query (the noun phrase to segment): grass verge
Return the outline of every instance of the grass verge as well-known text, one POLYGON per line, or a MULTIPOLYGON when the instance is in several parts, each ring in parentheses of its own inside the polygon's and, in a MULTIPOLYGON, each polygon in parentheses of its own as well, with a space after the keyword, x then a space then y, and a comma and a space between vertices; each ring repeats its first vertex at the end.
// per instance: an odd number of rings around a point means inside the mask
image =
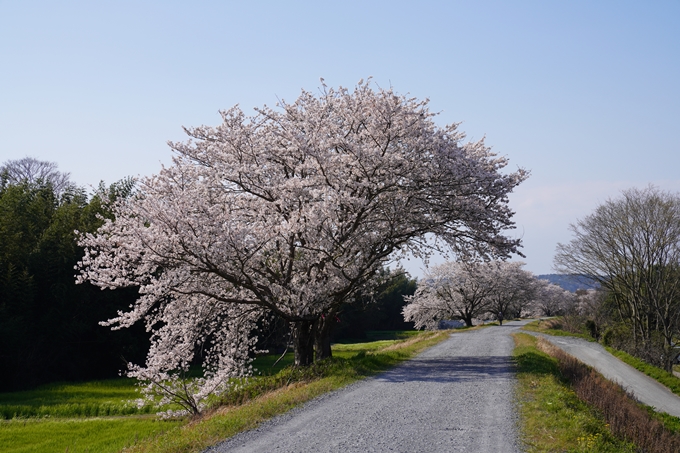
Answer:
POLYGON ((531 335, 519 333, 513 335, 515 342, 514 356, 517 366, 518 385, 517 390, 517 398, 520 412, 521 436, 528 452, 612 452, 636 452, 634 445, 620 440, 611 434, 606 423, 600 414, 579 399, 576 394, 563 379, 560 373, 557 360, 537 348, 537 339, 531 335))
POLYGON ((148 441, 141 442, 123 451, 130 453, 183 453, 200 451, 240 432, 254 428, 267 419, 287 411, 326 392, 340 388, 365 377, 387 369, 448 338, 449 332, 426 332, 402 341, 384 341, 360 344, 334 345, 334 358, 304 369, 287 368, 273 375, 252 379, 239 390, 224 398, 221 406, 186 424, 148 441))
POLYGON ((639 371, 656 380, 668 388, 675 394, 680 396, 680 379, 672 374, 658 367, 649 364, 625 352, 608 347, 605 347, 607 351, 621 360, 639 371))
POLYGON ((567 336, 581 338, 591 342, 595 341, 590 335, 583 333, 573 333, 557 328, 560 324, 555 319, 551 318, 552 319, 540 319, 527 324, 521 328, 524 330, 542 333, 554 336, 567 336))
POLYGON ((587 403, 598 410, 603 416, 609 426, 610 431, 619 438, 632 442, 642 451, 649 453, 677 453, 680 449, 680 436, 667 429, 657 416, 650 416, 649 408, 638 403, 617 384, 606 379, 599 373, 540 337, 537 341, 538 348, 556 359, 561 374, 569 382, 579 399, 587 403))

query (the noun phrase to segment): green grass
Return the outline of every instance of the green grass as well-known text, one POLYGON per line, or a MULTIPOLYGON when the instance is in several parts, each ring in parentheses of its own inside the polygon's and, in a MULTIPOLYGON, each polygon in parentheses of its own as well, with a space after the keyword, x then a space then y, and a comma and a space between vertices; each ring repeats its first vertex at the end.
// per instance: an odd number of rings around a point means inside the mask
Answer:
POLYGON ((608 347, 605 347, 610 353, 634 368, 659 382, 670 389, 673 393, 680 396, 680 378, 658 367, 649 364, 625 352, 608 347))
POLYGON ((65 419, 18 419, 6 421, 0 421, 0 450, 4 453, 86 452, 99 453, 118 452, 123 448, 132 445, 139 440, 163 434, 178 425, 179 421, 160 421, 148 416, 144 417, 135 416, 133 417, 65 419))
POLYGON ((140 409, 130 401, 139 397, 135 380, 122 378, 117 379, 79 383, 56 383, 40 387, 34 390, 6 393, 0 393, 0 418, 5 419, 32 417, 88 417, 141 414, 147 414, 155 411, 154 407, 146 406, 140 409))
POLYGON ((519 409, 522 440, 528 452, 564 452, 623 453, 636 451, 634 445, 617 440, 610 432, 602 417, 594 410, 578 399, 567 383, 563 381, 558 369, 556 359, 536 349, 536 339, 529 334, 514 334, 516 347, 514 353, 518 375, 517 397, 519 409))

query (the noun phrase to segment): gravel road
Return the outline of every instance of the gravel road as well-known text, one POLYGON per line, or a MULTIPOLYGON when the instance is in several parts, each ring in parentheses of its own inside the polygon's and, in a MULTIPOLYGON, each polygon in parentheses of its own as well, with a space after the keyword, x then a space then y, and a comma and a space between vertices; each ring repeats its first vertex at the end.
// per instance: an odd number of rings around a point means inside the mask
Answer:
POLYGON ((516 424, 517 420, 513 399, 515 381, 511 359, 513 341, 509 334, 519 329, 525 322, 510 322, 501 327, 490 327, 474 331, 455 333, 446 341, 425 351, 415 358, 387 372, 318 398, 303 406, 263 424, 257 429, 237 435, 211 448, 207 452, 427 452, 520 452, 516 424))
POLYGON ((573 337, 559 337, 542 334, 534 334, 544 338, 556 346, 590 366, 596 369, 605 377, 620 384, 637 399, 641 402, 653 407, 658 411, 664 412, 680 418, 680 398, 672 393, 669 389, 623 362, 609 353, 602 345, 579 338, 573 337))

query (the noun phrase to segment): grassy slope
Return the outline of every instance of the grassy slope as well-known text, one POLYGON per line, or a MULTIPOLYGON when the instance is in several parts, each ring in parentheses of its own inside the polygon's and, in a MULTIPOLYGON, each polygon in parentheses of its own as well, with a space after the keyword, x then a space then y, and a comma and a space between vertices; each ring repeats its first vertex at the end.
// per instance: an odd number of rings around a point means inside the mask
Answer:
MULTIPOLYGON (((610 353, 629 365, 666 386, 673 393, 680 396, 680 378, 662 369, 649 364, 625 352, 604 346, 610 353)), ((539 332, 555 336, 572 336, 586 339, 589 341, 595 341, 591 336, 583 334, 576 334, 566 331, 547 328, 552 323, 538 320, 524 326, 524 330, 539 332)), ((680 418, 663 413, 656 412, 653 408, 647 407, 650 416, 662 422, 667 429, 675 433, 680 433, 680 418)))
POLYGON ((523 330, 525 330, 543 333, 554 336, 568 336, 581 338, 591 342, 595 341, 590 335, 583 333, 576 333, 568 332, 563 330, 551 328, 553 321, 549 319, 550 320, 541 320, 539 319, 523 326, 523 330))
POLYGON ((528 452, 635 452, 634 446, 619 441, 610 434, 604 421, 595 411, 579 400, 575 394, 561 378, 555 359, 536 349, 536 339, 528 334, 514 334, 516 346, 514 353, 518 372, 517 400, 519 408, 522 439, 528 452))
POLYGON ((115 453, 139 440, 162 434, 178 425, 178 421, 161 421, 148 417, 130 416, 129 417, 101 418, 59 419, 18 419, 0 422, 0 451, 10 453, 81 452, 115 453))

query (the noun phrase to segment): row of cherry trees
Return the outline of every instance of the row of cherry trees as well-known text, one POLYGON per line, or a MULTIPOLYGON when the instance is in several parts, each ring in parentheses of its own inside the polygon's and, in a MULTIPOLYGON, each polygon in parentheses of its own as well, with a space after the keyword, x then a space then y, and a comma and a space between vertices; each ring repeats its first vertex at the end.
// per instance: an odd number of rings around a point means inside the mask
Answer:
POLYGON ((413 296, 405 298, 408 303, 403 310, 405 320, 414 322, 416 328, 437 329, 441 320, 461 320, 468 326, 472 326, 474 319, 493 316, 502 324, 503 320, 529 314, 551 316, 561 314, 576 306, 576 295, 544 280, 537 279, 532 273, 522 269, 524 264, 520 262, 490 261, 460 261, 443 263, 428 270, 413 296))
POLYGON ((438 127, 426 103, 360 82, 353 90, 323 86, 319 96, 305 91, 294 103, 280 102, 275 109, 264 107, 247 117, 238 107, 222 112, 221 126, 186 129, 190 141, 170 144, 175 153, 172 166, 138 182, 136 195, 111 206, 116 220, 107 220, 96 234, 82 234, 81 243, 87 249, 80 265, 80 280, 105 288, 138 287, 141 295, 132 308, 106 323, 116 329, 142 321, 152 333, 152 346, 145 366, 133 366, 130 375, 182 388, 181 375, 202 352, 204 376, 188 399, 194 402, 224 386, 230 376, 247 372, 248 352, 253 346, 255 324, 267 313, 291 323, 297 366, 330 356, 330 325, 339 309, 356 298, 371 292, 376 277, 390 260, 405 252, 424 258, 436 247, 460 255, 503 259, 518 251, 520 240, 508 237, 506 232, 514 227, 507 195, 528 176, 524 169, 502 174, 508 160, 491 152, 482 141, 463 143, 464 135, 455 124, 438 127), (425 237, 437 237, 433 247, 425 237))

